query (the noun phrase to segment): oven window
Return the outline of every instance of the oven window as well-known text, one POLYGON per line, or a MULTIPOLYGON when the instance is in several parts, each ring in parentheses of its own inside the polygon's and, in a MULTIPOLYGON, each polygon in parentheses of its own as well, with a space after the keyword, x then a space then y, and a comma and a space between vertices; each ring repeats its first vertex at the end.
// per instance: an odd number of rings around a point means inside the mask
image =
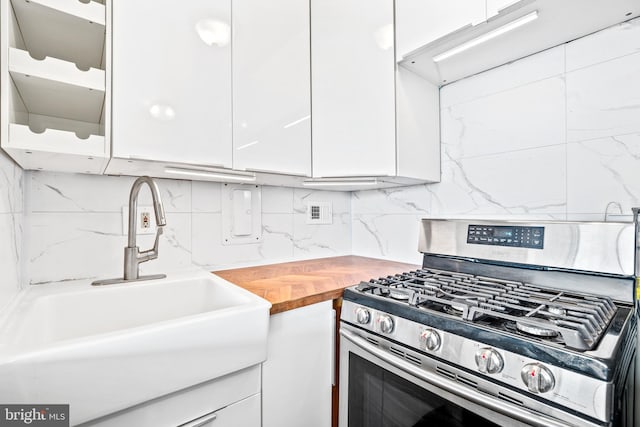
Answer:
POLYGON ((461 427, 467 426, 481 427, 497 425, 450 402, 400 377, 385 370, 353 353, 349 353, 348 426, 353 427, 461 427))

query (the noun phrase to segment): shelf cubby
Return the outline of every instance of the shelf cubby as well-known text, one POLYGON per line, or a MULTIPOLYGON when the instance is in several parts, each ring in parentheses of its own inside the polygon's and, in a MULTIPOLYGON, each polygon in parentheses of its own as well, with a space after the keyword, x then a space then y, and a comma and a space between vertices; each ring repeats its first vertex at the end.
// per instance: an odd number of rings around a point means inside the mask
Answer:
POLYGON ((104 2, 81 0, 0 0, 0 15, 5 15, 0 24, 8 29, 2 32, 2 60, 0 64, 2 91, 6 93, 2 100, 2 148, 14 158, 23 168, 86 173, 102 173, 108 161, 110 152, 108 140, 105 136, 107 70, 106 31, 106 7, 104 2))

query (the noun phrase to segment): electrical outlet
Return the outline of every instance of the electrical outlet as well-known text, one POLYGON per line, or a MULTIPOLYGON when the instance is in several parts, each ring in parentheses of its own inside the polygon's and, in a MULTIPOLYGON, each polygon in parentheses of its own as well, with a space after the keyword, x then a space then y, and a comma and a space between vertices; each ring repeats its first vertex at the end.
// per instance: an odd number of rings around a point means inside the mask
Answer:
POLYGON ((332 206, 331 202, 316 202, 308 201, 306 204, 306 224, 323 224, 325 225, 332 224, 332 206))
MULTIPOLYGON (((152 206, 137 206, 136 231, 136 235, 147 234, 155 234, 156 230, 155 214, 152 206)), ((127 235, 128 231, 129 211, 128 206, 122 206, 122 219, 123 235, 127 235)))

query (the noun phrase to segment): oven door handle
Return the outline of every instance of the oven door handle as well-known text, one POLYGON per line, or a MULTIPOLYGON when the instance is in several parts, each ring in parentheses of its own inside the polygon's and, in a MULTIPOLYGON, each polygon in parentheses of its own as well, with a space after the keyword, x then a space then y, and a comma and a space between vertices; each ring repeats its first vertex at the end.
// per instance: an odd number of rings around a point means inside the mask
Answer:
POLYGON ((490 395, 467 389, 455 382, 430 372, 419 369, 408 363, 393 356, 378 348, 352 332, 341 328, 340 331, 341 336, 368 353, 395 367, 408 374, 418 378, 442 389, 481 406, 506 415, 532 425, 542 427, 568 427, 568 425, 545 415, 512 405, 507 402, 498 399, 490 395))

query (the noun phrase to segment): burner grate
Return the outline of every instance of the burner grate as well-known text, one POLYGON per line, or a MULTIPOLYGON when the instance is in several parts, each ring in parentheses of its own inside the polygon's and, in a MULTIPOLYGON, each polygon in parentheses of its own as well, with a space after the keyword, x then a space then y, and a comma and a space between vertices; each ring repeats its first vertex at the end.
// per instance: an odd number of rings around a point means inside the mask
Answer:
POLYGON ((483 324, 513 332, 513 324, 520 333, 536 339, 542 339, 577 350, 588 350, 593 348, 607 328, 617 309, 612 300, 606 297, 584 296, 525 283, 433 269, 423 269, 395 275, 360 283, 356 290, 416 306, 421 309, 439 312, 473 322, 482 320, 483 324), (508 323, 511 327, 504 327, 508 323))

